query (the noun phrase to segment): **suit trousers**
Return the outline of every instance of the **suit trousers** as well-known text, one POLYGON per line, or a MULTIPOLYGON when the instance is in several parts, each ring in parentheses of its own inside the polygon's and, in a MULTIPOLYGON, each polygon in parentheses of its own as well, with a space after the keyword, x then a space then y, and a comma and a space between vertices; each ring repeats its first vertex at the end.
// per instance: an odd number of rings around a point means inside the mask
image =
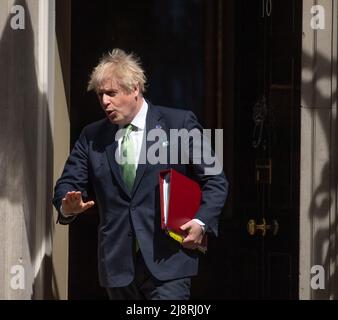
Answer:
POLYGON ((135 278, 130 285, 123 287, 106 288, 110 300, 188 300, 190 297, 191 277, 165 281, 161 281, 152 276, 145 263, 140 250, 137 251, 135 259, 135 278))

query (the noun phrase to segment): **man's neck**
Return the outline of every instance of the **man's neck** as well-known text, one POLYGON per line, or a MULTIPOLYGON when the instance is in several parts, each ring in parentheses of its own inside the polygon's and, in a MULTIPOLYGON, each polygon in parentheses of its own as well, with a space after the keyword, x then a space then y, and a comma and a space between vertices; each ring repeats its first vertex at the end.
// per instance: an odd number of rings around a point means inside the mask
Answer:
POLYGON ((130 123, 134 120, 137 115, 141 110, 142 106, 144 102, 144 100, 143 96, 138 96, 137 106, 133 114, 129 117, 128 121, 126 121, 117 125, 121 128, 130 123))
POLYGON ((142 107, 143 103, 143 96, 139 96, 137 102, 137 109, 136 107, 135 111, 130 120, 129 123, 131 123, 136 116, 140 111, 142 107))

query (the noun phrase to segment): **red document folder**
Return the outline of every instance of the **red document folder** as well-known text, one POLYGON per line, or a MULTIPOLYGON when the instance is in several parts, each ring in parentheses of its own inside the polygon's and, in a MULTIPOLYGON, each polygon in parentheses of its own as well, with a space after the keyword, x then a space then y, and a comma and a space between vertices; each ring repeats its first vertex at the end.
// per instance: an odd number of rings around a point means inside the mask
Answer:
MULTIPOLYGON (((195 215, 199 208, 201 200, 201 190, 199 184, 173 169, 161 171, 159 176, 160 188, 161 214, 161 225, 162 229, 166 230, 171 237, 180 242, 182 242, 186 234, 179 228, 187 222, 195 218, 195 215)), ((205 233, 202 243, 198 249, 203 252, 205 252, 207 247, 207 236, 205 233)))

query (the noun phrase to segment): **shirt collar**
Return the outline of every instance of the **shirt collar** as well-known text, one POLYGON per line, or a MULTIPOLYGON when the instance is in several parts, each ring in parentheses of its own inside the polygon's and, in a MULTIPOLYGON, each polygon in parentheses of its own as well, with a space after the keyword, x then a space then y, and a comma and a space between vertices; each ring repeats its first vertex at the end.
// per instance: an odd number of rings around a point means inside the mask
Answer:
POLYGON ((146 123, 146 117, 148 109, 148 105, 144 98, 143 100, 143 103, 140 110, 139 111, 132 121, 131 124, 136 127, 140 130, 144 130, 146 123))
MULTIPOLYGON (((144 130, 146 123, 146 117, 148 109, 148 104, 143 97, 143 102, 141 108, 134 118, 131 122, 131 124, 139 130, 144 130)), ((119 126, 120 130, 122 127, 123 126, 119 126)))

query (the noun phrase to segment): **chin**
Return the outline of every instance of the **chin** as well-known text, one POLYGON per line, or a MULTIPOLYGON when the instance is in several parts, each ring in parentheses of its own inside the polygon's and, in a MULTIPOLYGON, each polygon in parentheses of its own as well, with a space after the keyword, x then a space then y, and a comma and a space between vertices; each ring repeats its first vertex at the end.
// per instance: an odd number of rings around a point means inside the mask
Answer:
POLYGON ((114 119, 108 118, 111 123, 117 125, 122 126, 120 125, 124 125, 124 124, 123 120, 119 119, 114 118, 116 119, 114 119))
POLYGON ((114 119, 109 119, 109 120, 112 124, 119 125, 120 125, 119 121, 118 121, 114 119))
POLYGON ((115 115, 116 116, 111 115, 113 116, 108 116, 110 115, 106 114, 107 118, 113 123, 115 123, 119 121, 120 119, 115 115))

